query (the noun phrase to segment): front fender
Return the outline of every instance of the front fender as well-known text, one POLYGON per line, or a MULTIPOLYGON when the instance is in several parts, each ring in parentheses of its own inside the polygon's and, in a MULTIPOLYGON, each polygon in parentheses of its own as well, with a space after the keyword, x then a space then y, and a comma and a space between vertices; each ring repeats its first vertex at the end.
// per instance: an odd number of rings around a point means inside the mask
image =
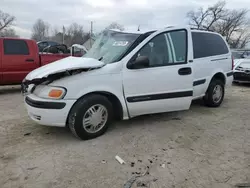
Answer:
POLYGON ((85 90, 83 90, 77 94, 77 100, 86 95, 93 93, 106 93, 114 95, 120 102, 122 107, 123 113, 123 119, 128 119, 129 117, 127 109, 126 102, 125 102, 122 90, 121 88, 121 91, 115 90, 114 88, 102 86, 93 86, 95 87, 90 87, 85 90))
POLYGON ((70 79, 58 81, 58 85, 62 85, 67 89, 67 93, 64 99, 68 99, 77 100, 82 97, 90 93, 103 93, 103 92, 112 94, 113 95, 120 101, 123 111, 123 119, 128 119, 128 114, 126 104, 123 93, 123 89, 121 75, 120 73, 117 73, 113 74, 108 74, 88 76, 84 77, 81 75, 75 75, 74 79, 70 79))

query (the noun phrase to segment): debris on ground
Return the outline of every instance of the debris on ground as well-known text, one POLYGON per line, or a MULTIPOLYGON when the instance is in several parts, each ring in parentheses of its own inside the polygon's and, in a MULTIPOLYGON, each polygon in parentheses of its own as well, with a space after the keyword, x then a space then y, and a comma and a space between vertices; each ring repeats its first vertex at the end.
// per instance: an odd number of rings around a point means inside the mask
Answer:
POLYGON ((27 170, 33 170, 39 167, 30 167, 32 168, 27 168, 27 170))
POLYGON ((127 181, 124 185, 124 188, 131 188, 134 183, 137 179, 137 178, 142 177, 148 174, 149 174, 149 169, 148 165, 145 171, 142 175, 140 175, 138 174, 142 174, 138 172, 134 172, 139 175, 136 175, 138 176, 134 176, 127 181))
POLYGON ((165 168, 166 165, 164 164, 159 165, 163 168, 165 168))
POLYGON ((30 133, 25 133, 24 136, 28 136, 32 134, 30 133))
POLYGON ((239 188, 250 188, 250 183, 239 183, 241 184, 236 184, 236 187, 239 188))
POLYGON ((132 161, 130 166, 133 167, 134 167, 135 163, 133 162, 132 161))
POLYGON ((115 157, 117 161, 121 164, 125 164, 125 161, 117 155, 115 157))
POLYGON ((105 164, 107 163, 106 160, 101 160, 103 161, 100 163, 105 164))
POLYGON ((182 119, 178 117, 174 117, 174 118, 171 119, 173 120, 180 120, 182 119))
POLYGON ((150 182, 142 181, 138 181, 137 183, 137 187, 148 187, 148 183, 150 182))

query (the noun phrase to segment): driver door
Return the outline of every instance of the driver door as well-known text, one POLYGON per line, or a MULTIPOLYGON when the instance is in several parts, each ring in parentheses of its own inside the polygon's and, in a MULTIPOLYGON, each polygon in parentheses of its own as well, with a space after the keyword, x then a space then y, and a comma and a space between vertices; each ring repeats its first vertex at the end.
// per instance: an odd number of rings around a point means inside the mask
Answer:
POLYGON ((147 56, 149 60, 149 64, 147 67, 127 68, 123 69, 123 81, 124 93, 130 117, 146 114, 165 112, 172 111, 185 110, 189 108, 192 100, 193 92, 193 79, 191 63, 188 62, 192 55, 188 52, 188 48, 193 47, 187 42, 191 39, 190 32, 187 28, 178 30, 159 32, 152 35, 149 39, 138 46, 135 50, 138 49, 134 56, 129 60, 134 61, 139 56, 147 56))

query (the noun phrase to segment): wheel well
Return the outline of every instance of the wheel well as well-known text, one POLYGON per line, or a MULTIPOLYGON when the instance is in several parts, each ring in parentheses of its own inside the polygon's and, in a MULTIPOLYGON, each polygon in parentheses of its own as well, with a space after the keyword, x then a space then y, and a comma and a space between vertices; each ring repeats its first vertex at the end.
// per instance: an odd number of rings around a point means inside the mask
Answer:
POLYGON ((123 119, 123 109, 119 99, 113 94, 109 92, 101 91, 96 91, 98 92, 93 92, 83 95, 81 98, 85 97, 89 95, 96 94, 102 95, 108 98, 109 102, 110 101, 112 105, 113 106, 115 119, 119 120, 123 119))
POLYGON ((222 81, 225 86, 226 82, 226 79, 224 74, 220 72, 221 73, 216 73, 213 77, 211 81, 215 79, 218 80, 222 81))

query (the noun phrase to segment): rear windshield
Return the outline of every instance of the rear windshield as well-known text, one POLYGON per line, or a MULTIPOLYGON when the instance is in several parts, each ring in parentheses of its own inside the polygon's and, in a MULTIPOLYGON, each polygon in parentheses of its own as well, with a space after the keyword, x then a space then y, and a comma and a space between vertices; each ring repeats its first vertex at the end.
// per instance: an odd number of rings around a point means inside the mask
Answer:
POLYGON ((228 47, 222 38, 222 37, 216 34, 199 32, 192 32, 193 45, 194 57, 195 58, 202 58, 212 56, 220 55, 229 53, 228 47))

